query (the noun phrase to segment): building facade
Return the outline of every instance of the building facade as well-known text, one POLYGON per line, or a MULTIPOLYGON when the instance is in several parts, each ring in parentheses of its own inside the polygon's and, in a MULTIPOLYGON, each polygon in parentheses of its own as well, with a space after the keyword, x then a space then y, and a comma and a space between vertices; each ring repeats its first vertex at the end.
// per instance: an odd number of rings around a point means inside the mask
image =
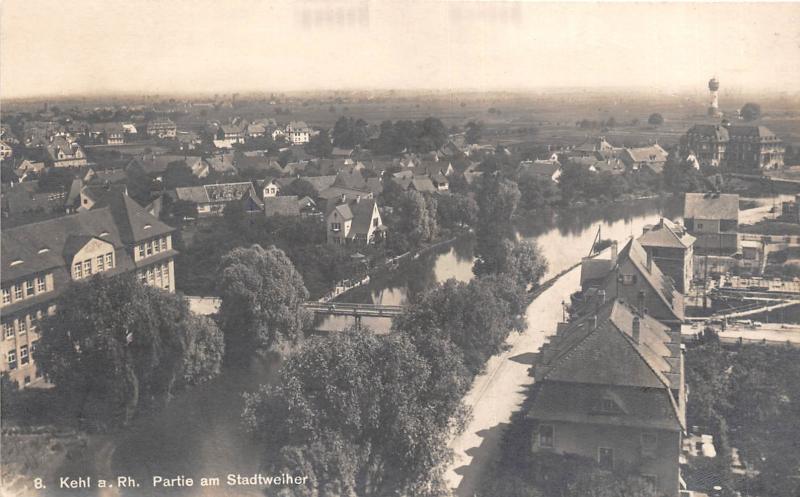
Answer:
POLYGON ((44 317, 55 314, 57 297, 74 281, 83 281, 98 274, 107 275, 134 273, 143 283, 171 292, 175 292, 174 273, 174 259, 176 252, 172 246, 172 234, 174 230, 151 215, 124 193, 117 192, 107 196, 92 209, 50 220, 9 229, 2 232, 2 299, 0 306, 2 333, 0 340, 0 372, 5 372, 22 387, 44 381, 32 358, 39 340, 39 324, 44 317))
POLYGON ((177 126, 171 119, 157 119, 147 123, 146 131, 149 136, 164 139, 173 139, 177 137, 177 126))
POLYGON ((693 155, 701 165, 712 166, 747 171, 758 171, 766 169, 778 169, 784 166, 785 145, 774 133, 764 126, 726 126, 719 124, 698 124, 689 129, 681 140, 681 150, 683 156, 693 155))

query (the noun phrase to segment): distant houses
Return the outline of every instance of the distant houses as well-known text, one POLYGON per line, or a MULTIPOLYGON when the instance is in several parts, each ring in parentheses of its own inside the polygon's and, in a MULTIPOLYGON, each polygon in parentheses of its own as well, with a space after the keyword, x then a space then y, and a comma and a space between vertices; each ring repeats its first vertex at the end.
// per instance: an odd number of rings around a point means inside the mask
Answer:
POLYGON ((175 189, 176 198, 181 201, 189 202, 196 205, 196 212, 199 217, 204 217, 222 215, 227 205, 233 202, 242 202, 245 212, 251 213, 262 212, 264 208, 264 204, 259 198, 251 181, 250 182, 231 183, 213 184, 189 187, 180 187, 175 189))
POLYGON ((156 119, 147 123, 146 127, 146 131, 149 136, 164 139, 172 139, 177 138, 177 126, 171 119, 156 119))

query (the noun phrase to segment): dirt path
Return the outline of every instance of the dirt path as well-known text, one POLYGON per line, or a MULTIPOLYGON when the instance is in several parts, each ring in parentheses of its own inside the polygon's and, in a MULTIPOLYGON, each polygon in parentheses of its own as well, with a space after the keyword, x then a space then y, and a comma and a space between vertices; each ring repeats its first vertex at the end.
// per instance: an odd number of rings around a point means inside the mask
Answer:
POLYGON ((528 373, 533 357, 549 335, 555 332, 556 323, 562 320, 562 300, 569 300, 569 295, 579 288, 580 267, 576 267, 561 276, 530 305, 526 314, 528 328, 521 333, 511 335, 507 342, 511 346, 507 351, 490 359, 487 364, 486 372, 475 379, 464 401, 473 411, 473 418, 463 433, 451 441, 450 448, 454 450, 455 458, 445 475, 449 485, 458 497, 472 497, 483 471, 495 458, 503 431, 510 421, 512 414, 522 405, 527 387, 533 383, 533 379, 528 373))

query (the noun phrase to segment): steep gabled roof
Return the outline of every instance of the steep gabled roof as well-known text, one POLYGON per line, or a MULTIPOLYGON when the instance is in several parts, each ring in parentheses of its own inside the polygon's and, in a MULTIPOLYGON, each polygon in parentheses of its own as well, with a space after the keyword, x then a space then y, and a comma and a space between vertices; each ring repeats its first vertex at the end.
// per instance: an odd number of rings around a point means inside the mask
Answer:
POLYGON ((350 233, 351 236, 360 235, 366 235, 369 231, 372 221, 372 217, 376 207, 376 203, 374 199, 365 199, 357 202, 350 203, 350 208, 353 214, 353 222, 350 233))
POLYGON ((2 231, 2 281, 8 281, 57 267, 64 267, 69 263, 65 258, 68 252, 73 251, 76 245, 95 237, 108 242, 118 248, 133 245, 140 241, 169 233, 175 230, 153 216, 126 195, 118 192, 108 195, 91 210, 40 222, 20 226, 2 231), (16 260, 22 263, 13 264, 16 260))
POLYGON ((649 270, 647 262, 647 253, 640 243, 632 238, 620 252, 617 260, 619 264, 627 260, 631 262, 648 283, 649 285, 679 320, 683 320, 683 313, 682 296, 676 289, 671 279, 662 272, 656 264, 651 264, 649 270))

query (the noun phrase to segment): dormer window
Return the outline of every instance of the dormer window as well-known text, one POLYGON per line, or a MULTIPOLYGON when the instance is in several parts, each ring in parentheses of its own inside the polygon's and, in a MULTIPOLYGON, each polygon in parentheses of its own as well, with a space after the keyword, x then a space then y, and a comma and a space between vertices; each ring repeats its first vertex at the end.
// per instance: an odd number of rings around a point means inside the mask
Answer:
POLYGON ((600 402, 598 411, 606 413, 614 413, 617 409, 616 403, 612 399, 604 398, 600 402))
POLYGON ((49 252, 49 248, 47 247, 43 247, 38 250, 38 254, 43 254, 49 252))
POLYGON ((145 224, 143 228, 145 230, 151 229, 152 226, 149 224, 145 224))
POLYGON ((102 231, 104 232, 101 232, 99 236, 102 237, 108 236, 110 234, 106 231, 102 231))
POLYGON ((23 263, 24 261, 20 259, 16 259, 18 260, 15 260, 10 263, 10 267, 18 266, 19 265, 23 263))

